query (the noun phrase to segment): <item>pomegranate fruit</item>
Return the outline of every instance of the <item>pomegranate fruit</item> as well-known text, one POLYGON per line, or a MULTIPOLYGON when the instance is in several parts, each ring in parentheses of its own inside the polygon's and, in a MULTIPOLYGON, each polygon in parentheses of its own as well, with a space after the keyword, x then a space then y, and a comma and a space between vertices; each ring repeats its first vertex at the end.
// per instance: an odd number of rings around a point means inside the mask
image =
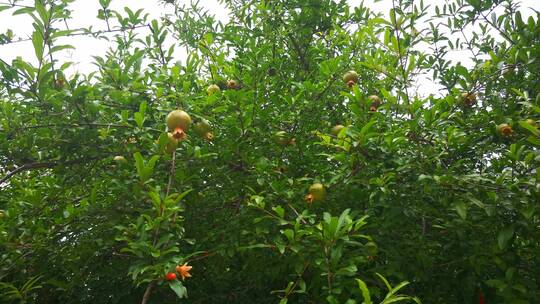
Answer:
POLYGON ((207 91, 208 95, 212 95, 216 93, 220 92, 220 89, 218 85, 214 84, 213 84, 209 86, 208 85, 207 91))
POLYGON ((338 135, 343 128, 346 128, 343 125, 339 124, 335 126, 331 129, 331 134, 335 136, 339 136, 338 135))
POLYGON ((465 106, 469 107, 473 106, 476 102, 477 98, 477 95, 474 93, 465 92, 461 94, 462 103, 463 102, 465 106))
POLYGON ((358 81, 358 73, 353 70, 346 72, 343 76, 343 81, 348 84, 351 80, 353 83, 357 83, 358 81))
POLYGON ((210 132, 211 130, 211 126, 208 121, 203 119, 203 120, 200 121, 194 124, 193 129, 196 134, 201 137, 206 137, 206 134, 210 132))
POLYGON ((227 88, 230 89, 237 89, 239 88, 238 83, 236 80, 230 79, 227 82, 227 88))
POLYGON ((308 203, 312 203, 317 201, 321 201, 325 199, 327 194, 326 189, 321 183, 314 183, 309 187, 308 194, 305 198, 305 199, 308 203))
POLYGON ((182 110, 173 110, 167 115, 166 122, 169 131, 174 131, 179 128, 183 131, 181 132, 186 132, 188 129, 191 123, 191 118, 189 114, 182 110))
POLYGON ((511 126, 509 124, 503 123, 504 124, 499 124, 496 129, 498 134, 504 137, 509 137, 513 134, 513 130, 511 126))

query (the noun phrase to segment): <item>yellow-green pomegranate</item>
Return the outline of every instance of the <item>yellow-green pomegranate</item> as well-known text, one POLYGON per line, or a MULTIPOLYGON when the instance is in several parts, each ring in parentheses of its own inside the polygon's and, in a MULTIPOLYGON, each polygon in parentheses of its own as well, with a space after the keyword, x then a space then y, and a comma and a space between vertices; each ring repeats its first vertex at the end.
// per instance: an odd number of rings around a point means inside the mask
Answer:
POLYGON ((343 128, 346 128, 343 125, 339 124, 335 126, 331 129, 331 134, 335 136, 339 136, 338 135, 343 128))
POLYGON ((211 126, 207 120, 202 120, 194 124, 193 129, 196 134, 201 137, 206 137, 206 134, 210 132, 211 130, 211 126))
POLYGON ((343 75, 343 81, 348 84, 351 81, 355 83, 357 83, 358 79, 358 75, 356 71, 352 70, 347 72, 343 75))
POLYGON ((214 84, 213 84, 209 86, 208 85, 207 91, 208 95, 212 95, 216 93, 220 92, 220 89, 218 85, 214 84))
POLYGON ((305 199, 308 203, 312 203, 317 201, 321 201, 325 199, 327 194, 326 189, 321 183, 314 183, 309 187, 308 194, 305 198, 305 199))

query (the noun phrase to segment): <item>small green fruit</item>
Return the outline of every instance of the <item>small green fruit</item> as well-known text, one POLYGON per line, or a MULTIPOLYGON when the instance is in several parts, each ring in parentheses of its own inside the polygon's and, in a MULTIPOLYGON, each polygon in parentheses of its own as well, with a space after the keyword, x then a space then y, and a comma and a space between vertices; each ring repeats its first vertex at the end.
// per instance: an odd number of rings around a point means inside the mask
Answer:
POLYGON ((112 159, 116 162, 120 164, 126 164, 128 162, 126 158, 123 156, 122 156, 118 155, 120 156, 116 156, 112 159))
POLYGON ((534 127, 537 127, 537 122, 535 120, 531 119, 527 119, 526 122, 528 124, 534 127))
POLYGON ((343 81, 347 84, 351 81, 355 83, 359 82, 358 81, 358 73, 353 70, 346 72, 343 76, 343 81))
POLYGON ((213 85, 208 86, 207 91, 208 95, 212 95, 216 93, 220 92, 220 87, 215 84, 211 84, 213 85))
POLYGON ((211 130, 211 126, 207 120, 202 120, 196 123, 195 123, 193 128, 195 133, 199 136, 201 137, 205 137, 207 133, 209 133, 211 130))
POLYGON ((335 136, 339 136, 338 135, 343 128, 344 128, 346 127, 340 124, 339 124, 335 126, 331 129, 331 134, 335 136))
POLYGON ((321 201, 325 199, 327 194, 326 189, 321 183, 317 183, 313 184, 309 187, 308 194, 305 198, 305 199, 308 203, 312 203, 317 201, 321 201))
POLYGON ((164 149, 167 154, 171 154, 177 149, 179 141, 177 138, 176 139, 172 133, 167 133, 168 135, 168 139, 167 143, 164 148, 164 149))
POLYGON ((278 145, 282 146, 286 146, 290 144, 291 144, 292 139, 291 141, 290 137, 287 132, 283 131, 276 131, 278 132, 274 133, 274 140, 278 145))
POLYGON ((376 112, 378 108, 382 103, 382 99, 376 95, 370 95, 369 97, 368 95, 368 100, 372 101, 371 102, 370 107, 370 111, 372 112, 376 112))
POLYGON ((370 256, 376 256, 378 251, 378 247, 377 247, 376 243, 369 241, 371 242, 366 243, 364 246, 366 250, 366 253, 370 256))

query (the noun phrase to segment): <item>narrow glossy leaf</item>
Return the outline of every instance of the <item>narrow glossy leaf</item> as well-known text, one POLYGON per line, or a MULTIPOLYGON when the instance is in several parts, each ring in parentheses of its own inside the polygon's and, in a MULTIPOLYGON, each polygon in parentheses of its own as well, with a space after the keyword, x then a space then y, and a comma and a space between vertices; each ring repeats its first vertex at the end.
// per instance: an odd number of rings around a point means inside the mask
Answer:
POLYGON ((41 33, 36 31, 32 33, 32 42, 34 47, 34 51, 37 59, 41 61, 43 57, 44 43, 43 37, 41 33))
POLYGON ((367 286, 364 281, 360 280, 361 279, 356 279, 357 282, 362 293, 364 300, 362 303, 363 304, 372 304, 371 298, 370 296, 370 292, 367 286))
POLYGON ((500 249, 505 249, 509 243, 514 234, 514 228, 511 226, 507 226, 499 232, 497 239, 498 243, 500 249))

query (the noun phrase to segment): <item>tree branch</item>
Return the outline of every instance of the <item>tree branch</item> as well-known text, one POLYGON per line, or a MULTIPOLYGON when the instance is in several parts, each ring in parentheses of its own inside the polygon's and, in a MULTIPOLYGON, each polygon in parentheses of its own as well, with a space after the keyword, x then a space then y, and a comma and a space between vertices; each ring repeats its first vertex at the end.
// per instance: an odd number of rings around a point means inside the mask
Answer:
POLYGON ((13 176, 19 173, 30 170, 36 169, 47 168, 51 168, 58 164, 54 162, 48 162, 46 163, 33 163, 25 164, 17 168, 10 172, 0 180, 0 185, 1 185, 13 176))
POLYGON ((54 162, 38 162, 28 163, 21 166, 15 169, 8 173, 4 177, 0 179, 0 186, 15 175, 22 172, 37 169, 52 168, 58 165, 66 165, 80 163, 87 161, 93 160, 96 158, 87 158, 85 159, 79 159, 70 161, 62 162, 58 161, 54 162))

